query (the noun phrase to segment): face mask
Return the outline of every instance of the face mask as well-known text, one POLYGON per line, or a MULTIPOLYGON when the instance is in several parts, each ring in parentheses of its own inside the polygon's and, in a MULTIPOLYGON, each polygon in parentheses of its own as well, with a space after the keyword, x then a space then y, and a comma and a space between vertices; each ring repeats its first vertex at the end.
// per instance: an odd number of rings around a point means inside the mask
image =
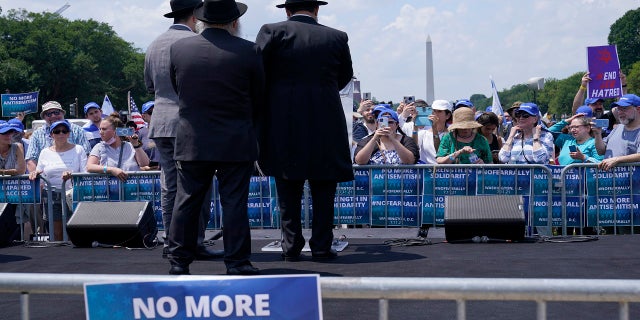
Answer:
POLYGON ((109 145, 113 144, 116 140, 116 137, 115 136, 111 138, 107 141, 104 142, 109 145))

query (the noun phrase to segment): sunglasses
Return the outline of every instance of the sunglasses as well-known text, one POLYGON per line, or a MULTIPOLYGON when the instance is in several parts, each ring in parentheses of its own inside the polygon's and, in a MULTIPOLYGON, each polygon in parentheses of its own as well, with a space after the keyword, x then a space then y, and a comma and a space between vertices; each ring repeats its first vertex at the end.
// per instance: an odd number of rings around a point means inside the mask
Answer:
POLYGON ((53 130, 52 133, 55 134, 68 134, 69 132, 69 130, 53 130))
POLYGON ((144 113, 149 114, 147 115, 151 116, 153 112, 154 111, 150 110, 144 113))
POLYGON ((533 116, 527 113, 518 113, 516 114, 515 115, 516 118, 521 118, 526 119, 530 117, 531 117, 533 116))
POLYGON ((57 110, 53 110, 55 111, 50 111, 43 114, 47 117, 49 117, 53 115, 57 115, 56 116, 61 114, 61 111, 57 110))

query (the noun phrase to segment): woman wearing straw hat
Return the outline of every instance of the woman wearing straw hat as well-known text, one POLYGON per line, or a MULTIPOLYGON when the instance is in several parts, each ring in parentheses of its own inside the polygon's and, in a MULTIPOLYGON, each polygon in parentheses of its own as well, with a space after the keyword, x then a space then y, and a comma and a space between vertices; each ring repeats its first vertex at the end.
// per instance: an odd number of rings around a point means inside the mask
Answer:
POLYGON ((448 127, 449 133, 443 136, 438 151, 436 161, 440 164, 488 164, 492 163, 492 159, 489 145, 485 137, 475 131, 482 126, 474 120, 474 112, 471 108, 465 107, 457 108, 453 113, 453 123, 448 127))

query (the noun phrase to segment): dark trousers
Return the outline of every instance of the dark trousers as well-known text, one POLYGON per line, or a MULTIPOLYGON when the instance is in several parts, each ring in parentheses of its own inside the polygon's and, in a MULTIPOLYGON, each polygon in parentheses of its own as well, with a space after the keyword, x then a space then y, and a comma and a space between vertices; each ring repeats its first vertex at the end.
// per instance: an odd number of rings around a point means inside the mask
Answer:
MULTIPOLYGON (((165 246, 168 246, 168 234, 171 226, 171 222, 177 188, 177 171, 174 158, 175 142, 175 137, 161 137, 153 139, 160 156, 159 160, 161 172, 161 199, 162 217, 164 228, 163 240, 165 241, 165 246)), ((211 196, 211 188, 209 188, 201 209, 201 224, 198 230, 198 245, 201 246, 205 237, 205 232, 210 218, 211 196)))
POLYGON ((247 205, 250 181, 253 171, 253 162, 219 162, 197 161, 177 161, 177 190, 174 209, 169 234, 169 245, 171 265, 187 266, 194 260, 196 249, 201 206, 206 196, 214 175, 218 177, 218 186, 223 213, 223 241, 225 253, 224 260, 227 268, 238 267, 249 263, 249 257, 251 253, 251 245, 250 230, 247 205))
MULTIPOLYGON (((306 242, 302 234, 301 213, 301 203, 304 185, 305 180, 291 180, 275 178, 281 217, 282 238, 282 247, 285 254, 293 256, 299 255, 306 242)), ((312 234, 309 244, 312 252, 326 252, 330 250, 333 239, 334 203, 337 184, 335 181, 313 180, 309 180, 309 184, 311 193, 313 210, 312 223, 312 234)))

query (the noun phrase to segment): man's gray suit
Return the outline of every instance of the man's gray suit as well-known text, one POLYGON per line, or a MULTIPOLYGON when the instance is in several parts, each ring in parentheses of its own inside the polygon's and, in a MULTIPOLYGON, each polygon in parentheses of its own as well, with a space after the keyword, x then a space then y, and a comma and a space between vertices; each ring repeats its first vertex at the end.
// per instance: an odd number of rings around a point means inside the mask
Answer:
MULTIPOLYGON (((161 184, 161 202, 163 222, 165 230, 164 236, 165 242, 169 231, 177 188, 177 173, 174 156, 178 114, 178 96, 172 85, 170 77, 170 59, 169 52, 170 46, 178 40, 197 35, 186 25, 175 24, 151 43, 146 52, 144 74, 148 92, 155 94, 154 111, 149 130, 149 138, 153 139, 160 154, 161 184)), ((204 200, 201 213, 201 227, 198 231, 198 244, 202 246, 208 221, 210 217, 210 200, 204 200)), ((208 199, 212 198, 209 191, 208 199)))

